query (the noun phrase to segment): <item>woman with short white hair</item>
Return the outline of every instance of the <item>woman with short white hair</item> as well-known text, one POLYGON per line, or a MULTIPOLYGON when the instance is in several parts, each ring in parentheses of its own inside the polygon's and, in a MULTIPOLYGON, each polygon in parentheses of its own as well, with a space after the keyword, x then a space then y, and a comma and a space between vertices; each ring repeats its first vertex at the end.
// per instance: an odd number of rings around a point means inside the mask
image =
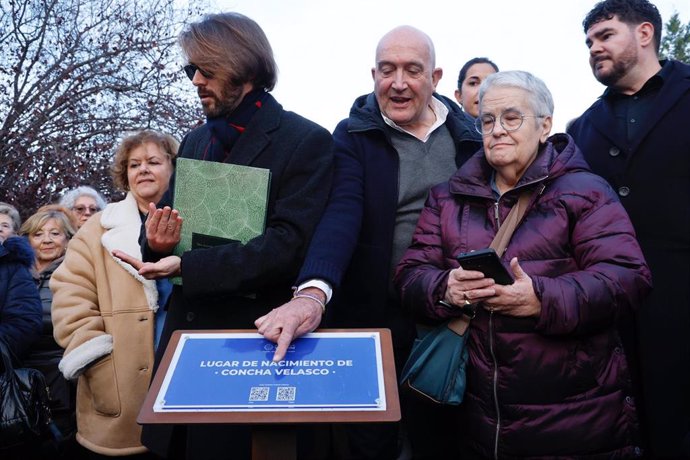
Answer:
POLYGON ((638 421, 624 349, 615 322, 631 314, 651 287, 651 277, 627 213, 606 181, 592 172, 572 138, 565 133, 551 136, 553 97, 543 82, 527 72, 513 71, 490 74, 481 85, 476 129, 483 136, 483 147, 447 181, 431 190, 411 244, 397 268, 396 281, 405 307, 437 323, 466 314, 474 315, 467 331, 467 383, 463 401, 457 410, 458 449, 463 459, 488 458, 631 458, 639 453, 638 421), (512 208, 523 202, 526 197, 525 211, 503 254, 497 255, 515 280, 507 285, 457 259, 458 255, 489 247, 512 208))
POLYGON ((78 186, 80 187, 67 191, 60 200, 59 204, 71 210, 74 214, 80 227, 93 215, 104 209, 107 203, 103 196, 97 192, 94 188, 87 186, 78 186))

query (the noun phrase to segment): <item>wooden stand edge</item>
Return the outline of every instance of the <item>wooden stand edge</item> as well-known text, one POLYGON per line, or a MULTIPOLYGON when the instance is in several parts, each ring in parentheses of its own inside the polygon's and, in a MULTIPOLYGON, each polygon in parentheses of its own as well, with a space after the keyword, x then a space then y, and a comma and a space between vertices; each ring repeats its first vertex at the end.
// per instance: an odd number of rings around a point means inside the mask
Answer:
POLYGON ((182 334, 189 333, 256 333, 256 330, 237 329, 227 330, 178 330, 173 333, 166 349, 162 360, 155 374, 137 419, 138 424, 199 424, 212 423, 235 424, 278 424, 323 423, 353 423, 398 422, 401 416, 398 388, 390 329, 374 328, 372 329, 318 329, 313 332, 378 332, 380 337, 386 405, 386 410, 366 411, 359 410, 351 411, 301 411, 297 410, 281 411, 254 411, 250 409, 230 412, 154 412, 153 407, 182 334))

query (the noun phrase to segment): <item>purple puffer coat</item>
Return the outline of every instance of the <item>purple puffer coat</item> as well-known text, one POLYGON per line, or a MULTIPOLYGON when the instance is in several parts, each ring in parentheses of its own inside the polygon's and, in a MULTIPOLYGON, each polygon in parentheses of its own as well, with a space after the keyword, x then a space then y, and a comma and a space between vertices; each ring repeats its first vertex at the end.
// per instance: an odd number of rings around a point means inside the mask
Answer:
POLYGON ((433 319, 445 319, 452 313, 437 304, 446 289, 448 272, 459 265, 454 258, 459 253, 488 247, 498 228, 497 215, 501 223, 525 186, 535 191, 525 216, 515 232, 502 259, 507 267, 510 259, 517 256, 524 271, 532 278, 534 290, 542 305, 539 318, 519 318, 490 313, 481 308, 470 326, 466 397, 459 410, 458 431, 466 447, 482 458, 628 458, 641 454, 637 445, 637 419, 626 361, 614 324, 617 318, 634 310, 651 286, 651 277, 627 214, 606 182, 592 173, 569 135, 552 136, 515 187, 496 202, 489 187, 492 170, 480 150, 446 183, 433 188, 418 223, 413 242, 398 266, 396 280, 405 306, 433 319))

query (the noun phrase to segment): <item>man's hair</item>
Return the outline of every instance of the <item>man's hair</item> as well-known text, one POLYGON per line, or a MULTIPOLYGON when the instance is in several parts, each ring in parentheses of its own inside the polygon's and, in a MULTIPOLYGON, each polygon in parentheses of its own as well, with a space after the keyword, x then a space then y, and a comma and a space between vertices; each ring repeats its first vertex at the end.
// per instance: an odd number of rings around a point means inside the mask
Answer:
POLYGON ((596 4, 584 19, 583 26, 585 34, 595 24, 599 22, 612 19, 615 15, 622 22, 630 26, 635 26, 645 22, 650 22, 654 28, 654 41, 656 53, 658 54, 661 42, 662 24, 662 19, 657 7, 653 4, 646 0, 603 0, 596 4))
POLYGON ((94 199, 99 209, 100 210, 104 209, 107 204, 105 200, 94 188, 87 186, 80 186, 66 192, 59 201, 59 204, 69 209, 72 209, 77 199, 82 196, 88 196, 94 199))
POLYGON ((277 67, 270 44, 264 32, 255 21, 239 13, 230 12, 226 13, 206 15, 200 22, 190 24, 179 36, 178 41, 187 60, 207 72, 237 86, 252 82, 254 87, 272 91, 277 81, 277 67))
POLYGON ((529 94, 529 103, 536 116, 553 116, 554 104, 552 95, 545 83, 540 79, 528 72, 524 71, 504 71, 492 74, 486 77, 480 87, 479 96, 480 108, 485 92, 492 88, 515 88, 523 90, 529 94))
POLYGON ((485 57, 475 57, 466 62, 462 67, 459 73, 457 85, 457 89, 461 89, 463 83, 466 78, 467 73, 472 66, 476 64, 487 64, 494 68, 497 73, 499 70, 498 66, 493 62, 489 59, 485 57))
POLYGON ((126 191, 130 191, 127 172, 127 166, 131 152, 136 148, 147 143, 152 143, 160 147, 162 151, 166 153, 170 160, 173 164, 179 148, 179 143, 173 136, 155 131, 151 130, 143 130, 129 135, 122 140, 116 151, 110 173, 115 185, 121 190, 126 191))
POLYGON ((18 232, 21 225, 21 218, 19 213, 15 207, 9 204, 4 202, 0 202, 0 213, 9 216, 12 221, 12 224, 14 233, 18 232))

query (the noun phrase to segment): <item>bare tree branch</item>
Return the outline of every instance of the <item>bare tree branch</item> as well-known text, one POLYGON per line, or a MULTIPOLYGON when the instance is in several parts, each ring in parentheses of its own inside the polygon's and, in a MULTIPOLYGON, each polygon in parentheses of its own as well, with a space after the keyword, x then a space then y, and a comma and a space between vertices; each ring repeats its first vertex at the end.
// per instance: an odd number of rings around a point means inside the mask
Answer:
POLYGON ((145 128, 161 130, 180 138, 203 119, 196 97, 180 68, 176 38, 184 23, 199 14, 199 10, 180 10, 175 0, 0 0, 0 95, 0 200, 12 202, 26 216, 38 207, 54 200, 66 189, 88 183, 110 197, 115 195, 108 172, 115 146, 125 132, 145 128))

